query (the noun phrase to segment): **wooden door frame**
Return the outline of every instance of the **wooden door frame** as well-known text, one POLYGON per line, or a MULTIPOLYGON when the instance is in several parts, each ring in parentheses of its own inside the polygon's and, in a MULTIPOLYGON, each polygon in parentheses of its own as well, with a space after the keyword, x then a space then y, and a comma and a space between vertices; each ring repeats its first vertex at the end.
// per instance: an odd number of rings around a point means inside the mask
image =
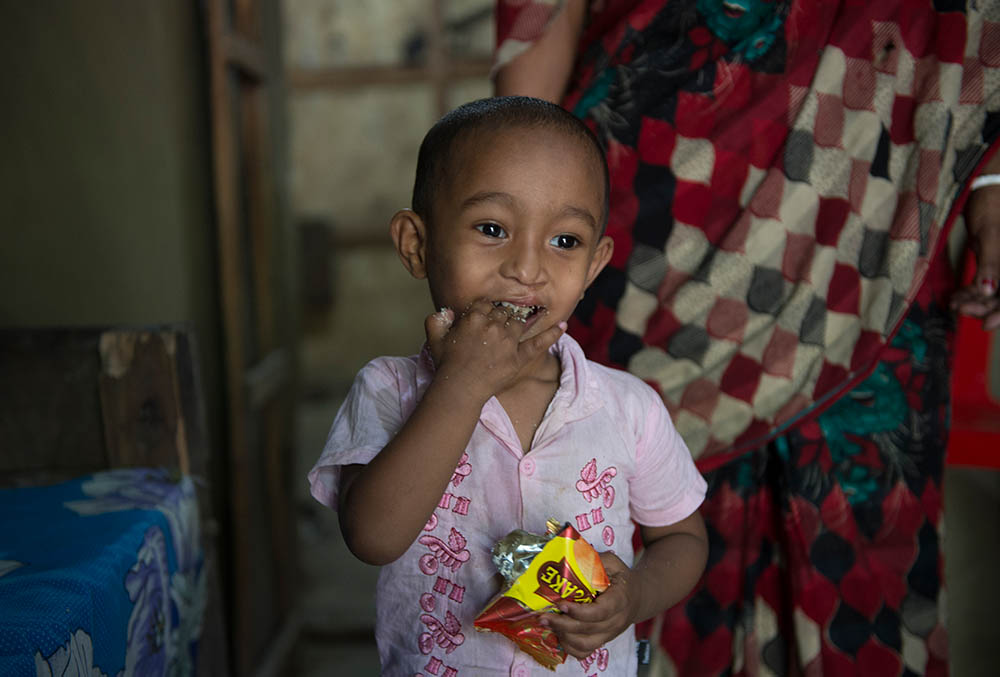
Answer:
POLYGON ((292 361, 290 346, 282 344, 282 333, 278 329, 278 274, 275 243, 281 229, 276 207, 269 106, 278 67, 262 41, 260 3, 256 0, 206 0, 210 80, 213 161, 227 412, 228 544, 228 599, 231 654, 236 675, 279 675, 293 647, 301 625, 294 588, 294 525, 291 512, 292 494, 286 480, 289 459, 285 453, 291 439, 292 361), (252 578, 250 564, 255 556, 254 537, 268 531, 272 589, 262 589, 252 578), (274 629, 263 648, 254 639, 254 621, 264 608, 271 611, 274 629), (261 505, 267 505, 265 524, 254 518, 261 505), (263 454, 263 472, 255 466, 254 449, 263 454), (267 496, 253 493, 263 483, 267 496))

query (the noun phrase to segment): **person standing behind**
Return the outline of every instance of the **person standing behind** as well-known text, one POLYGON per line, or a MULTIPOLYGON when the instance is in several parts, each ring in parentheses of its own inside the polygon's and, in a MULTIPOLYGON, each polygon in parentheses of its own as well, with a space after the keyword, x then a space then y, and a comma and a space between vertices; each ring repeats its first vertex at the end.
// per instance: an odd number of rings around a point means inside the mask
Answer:
POLYGON ((658 389, 710 486, 703 511, 710 536, 709 566, 690 597, 657 620, 658 674, 941 674, 948 671, 943 586, 941 483, 948 430, 952 309, 981 318, 986 329, 1000 328, 1000 196, 997 139, 1000 104, 1000 3, 662 0, 497 1, 496 94, 528 94, 559 102, 593 128, 608 156, 611 186, 609 230, 615 254, 577 307, 568 328, 591 360, 630 371, 658 389), (966 232, 978 266, 972 285, 957 291, 948 236, 962 236, 963 205, 966 232))

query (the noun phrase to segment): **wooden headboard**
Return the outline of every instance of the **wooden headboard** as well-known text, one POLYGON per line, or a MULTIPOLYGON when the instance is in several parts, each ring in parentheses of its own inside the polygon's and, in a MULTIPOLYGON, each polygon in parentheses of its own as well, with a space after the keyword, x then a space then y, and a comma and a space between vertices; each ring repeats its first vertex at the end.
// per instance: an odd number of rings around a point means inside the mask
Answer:
POLYGON ((8 486, 73 476, 111 467, 134 466, 161 466, 204 477, 207 469, 204 409, 195 349, 190 331, 181 325, 145 328, 39 329, 0 329, 0 483, 8 486))

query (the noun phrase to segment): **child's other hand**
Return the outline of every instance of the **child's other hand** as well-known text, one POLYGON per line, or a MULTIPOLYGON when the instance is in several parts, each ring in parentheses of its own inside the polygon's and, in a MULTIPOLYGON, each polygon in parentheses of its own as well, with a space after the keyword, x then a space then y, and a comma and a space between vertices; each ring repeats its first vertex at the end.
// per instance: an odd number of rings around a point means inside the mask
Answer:
POLYGON ((511 317, 504 309, 496 307, 488 300, 479 299, 458 315, 452 309, 443 309, 426 317, 425 329, 431 354, 436 368, 436 377, 452 380, 456 386, 465 387, 485 400, 499 392, 516 380, 522 369, 544 353, 563 333, 565 326, 555 326, 524 342, 519 339, 525 330, 525 324, 511 317))
POLYGON ((551 628, 559 638, 562 647, 570 655, 580 659, 588 657, 597 649, 616 637, 634 623, 639 601, 635 597, 637 592, 630 584, 632 572, 619 557, 610 552, 601 552, 600 557, 610 581, 610 586, 591 603, 587 604, 560 602, 558 606, 563 614, 544 614, 541 622, 551 628))

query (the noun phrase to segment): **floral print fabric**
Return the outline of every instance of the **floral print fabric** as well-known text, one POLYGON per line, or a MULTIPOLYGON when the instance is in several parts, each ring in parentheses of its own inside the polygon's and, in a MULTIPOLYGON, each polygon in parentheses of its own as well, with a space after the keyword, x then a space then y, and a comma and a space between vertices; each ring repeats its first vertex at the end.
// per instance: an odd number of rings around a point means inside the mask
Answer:
POLYGON ((189 675, 195 672, 194 655, 200 635, 205 596, 199 516, 193 482, 190 477, 172 477, 163 469, 130 468, 106 471, 53 486, 0 490, 0 625, 0 674, 74 677, 189 675))

